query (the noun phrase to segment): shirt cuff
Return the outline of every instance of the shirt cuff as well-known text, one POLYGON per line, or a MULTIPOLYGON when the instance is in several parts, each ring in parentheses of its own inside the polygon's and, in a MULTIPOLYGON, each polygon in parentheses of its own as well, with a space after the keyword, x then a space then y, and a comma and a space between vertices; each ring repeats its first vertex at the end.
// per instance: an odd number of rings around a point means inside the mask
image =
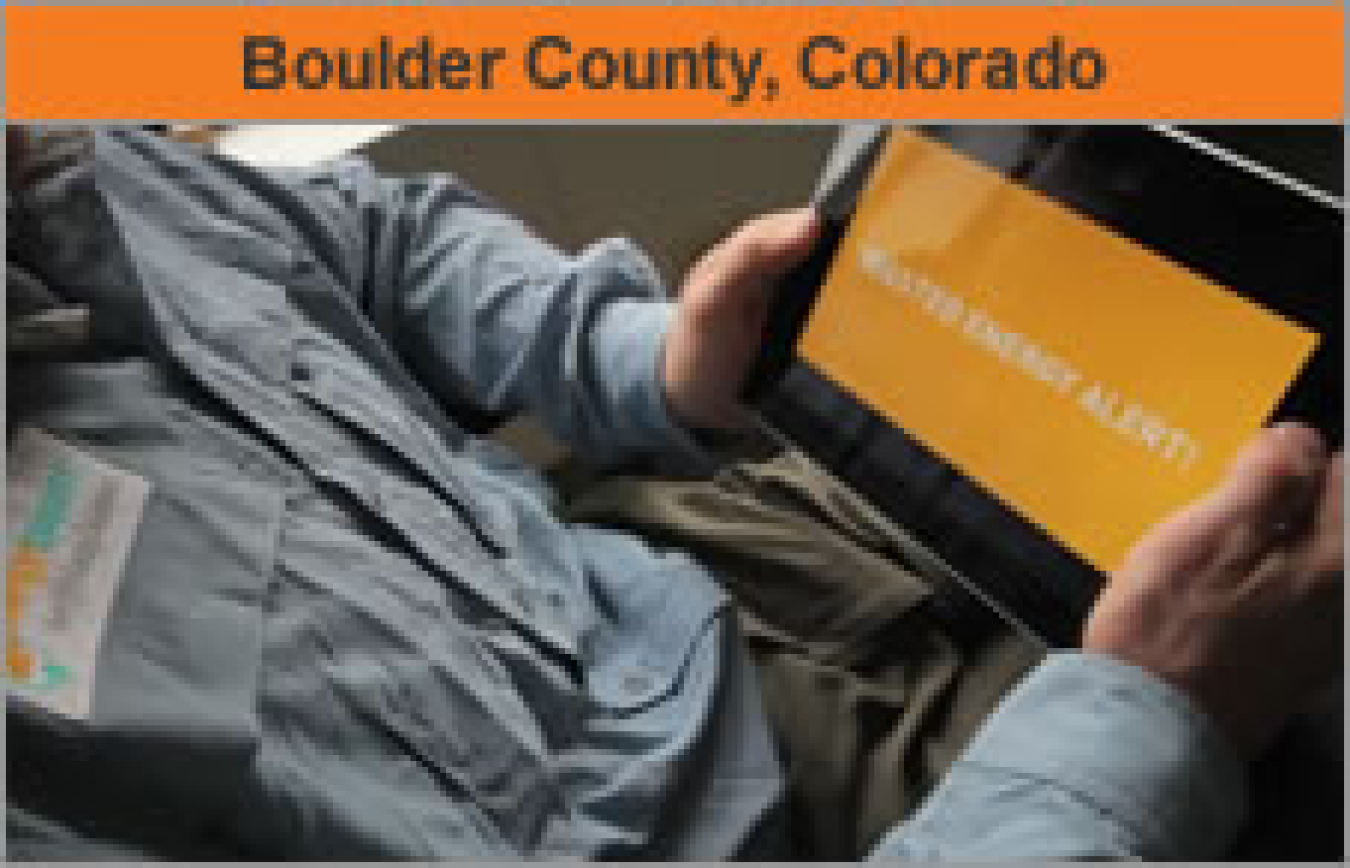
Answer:
POLYGON ((1179 691, 1137 667, 1106 656, 1082 652, 1065 652, 1052 655, 1008 696, 969 747, 959 763, 993 769, 1049 783, 1092 804, 1123 827, 1138 844, 1138 853, 1148 859, 1207 859, 1221 856, 1245 818, 1248 797, 1245 767, 1215 723, 1179 691))
POLYGON ((650 458, 658 472, 679 476, 707 477, 713 475, 726 460, 702 442, 697 435, 674 416, 663 386, 662 363, 664 343, 674 318, 676 304, 666 299, 624 299, 608 304, 594 331, 595 350, 599 367, 608 381, 620 440, 635 454, 650 458))

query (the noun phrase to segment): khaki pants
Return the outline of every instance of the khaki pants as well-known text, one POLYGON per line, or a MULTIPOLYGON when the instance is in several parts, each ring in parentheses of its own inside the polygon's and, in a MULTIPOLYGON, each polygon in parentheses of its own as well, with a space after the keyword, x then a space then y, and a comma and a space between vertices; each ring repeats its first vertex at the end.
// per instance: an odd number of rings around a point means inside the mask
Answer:
POLYGON ((951 594, 951 578, 921 547, 861 500, 795 452, 781 452, 734 464, 712 481, 689 482, 635 477, 614 477, 588 487, 570 501, 569 516, 574 521, 627 529, 659 545, 683 548, 703 560, 736 600, 744 634, 759 670, 764 699, 789 775, 789 827, 796 859, 860 859, 890 827, 908 815, 936 783, 1001 696, 1043 653, 1041 646, 987 617, 973 630, 970 617, 944 616, 943 599, 951 594))

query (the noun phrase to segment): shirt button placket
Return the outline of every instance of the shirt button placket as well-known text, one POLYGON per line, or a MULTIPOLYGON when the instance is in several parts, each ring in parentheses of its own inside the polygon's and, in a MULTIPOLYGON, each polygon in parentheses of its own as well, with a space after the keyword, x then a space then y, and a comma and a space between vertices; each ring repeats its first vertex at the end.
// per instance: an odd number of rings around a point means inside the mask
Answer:
POLYGON ((512 592, 512 598, 524 616, 529 617, 534 614, 534 609, 531 592, 524 586, 518 584, 512 592))
POLYGON ((314 372, 310 364, 303 359, 298 357, 291 360, 289 368, 289 377, 292 383, 301 386, 309 384, 313 380, 314 372))

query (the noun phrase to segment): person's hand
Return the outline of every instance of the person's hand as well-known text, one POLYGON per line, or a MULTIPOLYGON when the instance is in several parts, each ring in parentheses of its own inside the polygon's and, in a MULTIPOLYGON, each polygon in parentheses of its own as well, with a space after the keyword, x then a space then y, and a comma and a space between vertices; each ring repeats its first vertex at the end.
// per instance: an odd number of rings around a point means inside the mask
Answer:
POLYGON ((770 213, 746 223, 703 256, 690 270, 680 292, 676 317, 664 347, 662 374, 666 397, 679 421, 696 428, 731 428, 743 422, 745 416, 738 397, 760 350, 775 282, 808 257, 820 231, 820 220, 811 208, 770 213))
POLYGON ((1308 427, 1286 424, 1263 431, 1238 458, 1224 484, 1153 529, 1135 546, 1098 601, 1085 628, 1082 647, 1133 663, 1181 689, 1206 710, 1245 755, 1254 756, 1270 742, 1290 716, 1341 674, 1344 531, 1342 455, 1329 458, 1319 436, 1308 427))

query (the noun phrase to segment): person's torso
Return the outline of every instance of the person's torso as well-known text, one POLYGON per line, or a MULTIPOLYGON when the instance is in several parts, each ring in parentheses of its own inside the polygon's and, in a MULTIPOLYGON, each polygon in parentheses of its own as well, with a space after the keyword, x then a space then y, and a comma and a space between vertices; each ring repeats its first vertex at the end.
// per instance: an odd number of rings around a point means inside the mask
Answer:
POLYGON ((334 858, 437 858, 498 855, 657 855, 677 853, 752 823, 779 786, 760 723, 730 735, 716 721, 728 668, 746 665, 722 613, 722 596, 691 559, 614 533, 559 524, 543 482, 515 456, 461 429, 418 386, 364 316, 351 285, 365 265, 345 261, 340 236, 281 183, 140 137, 99 135, 90 176, 39 203, 42 276, 89 309, 92 334, 85 345, 59 358, 10 362, 9 425, 40 429, 83 452, 147 480, 151 489, 99 643, 88 719, 66 721, 19 702, 9 718, 28 750, 13 786, 39 802, 43 792, 105 835, 127 828, 173 853, 215 847, 230 854, 334 858), (720 769, 692 769, 710 740, 744 740, 749 759, 730 774, 763 776, 763 794, 729 810, 716 834, 693 828, 669 798, 715 789, 720 769))

